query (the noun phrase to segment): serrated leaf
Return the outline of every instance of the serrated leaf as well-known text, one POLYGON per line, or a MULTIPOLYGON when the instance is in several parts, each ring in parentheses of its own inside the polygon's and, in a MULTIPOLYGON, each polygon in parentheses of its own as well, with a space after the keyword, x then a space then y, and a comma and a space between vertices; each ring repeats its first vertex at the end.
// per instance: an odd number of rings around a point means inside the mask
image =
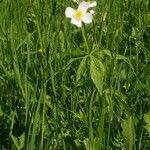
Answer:
POLYGON ((102 94, 103 82, 104 75, 105 73, 105 69, 103 64, 100 60, 93 56, 90 56, 90 74, 91 78, 97 89, 100 94, 102 94))
POLYGON ((86 61, 87 57, 84 57, 81 62, 79 66, 77 71, 77 75, 76 80, 79 81, 81 77, 84 73, 86 69, 86 61))

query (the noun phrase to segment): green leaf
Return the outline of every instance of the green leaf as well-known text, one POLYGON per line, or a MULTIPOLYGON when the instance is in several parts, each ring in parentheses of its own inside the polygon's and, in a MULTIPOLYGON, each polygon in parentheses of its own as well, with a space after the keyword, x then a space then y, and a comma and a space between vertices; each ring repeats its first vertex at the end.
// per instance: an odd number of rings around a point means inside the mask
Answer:
POLYGON ((0 118, 3 114, 3 112, 1 106, 0 107, 0 118))
POLYGON ((84 73, 86 69, 86 64, 87 66, 86 61, 87 57, 84 57, 81 62, 78 68, 77 73, 76 81, 79 81, 81 77, 84 73))
POLYGON ((150 136, 150 112, 144 115, 144 119, 146 123, 145 127, 146 129, 149 133, 150 136))
POLYGON ((20 146, 19 146, 21 150, 24 146, 25 138, 25 133, 24 133, 19 137, 19 142, 20 146))
POLYGON ((122 55, 117 54, 116 57, 117 60, 125 60, 123 61, 127 62, 127 57, 126 57, 122 55))
POLYGON ((86 53, 88 52, 83 51, 79 49, 76 49, 71 51, 71 56, 74 58, 82 57, 88 54, 86 53))
POLYGON ((122 125, 123 131, 123 135, 126 141, 126 146, 128 150, 132 150, 133 148, 135 138, 135 134, 134 125, 133 118, 134 117, 130 116, 127 118, 129 119, 123 120, 122 125))
POLYGON ((102 94, 103 82, 104 75, 105 73, 105 69, 103 64, 100 60, 93 56, 90 56, 90 74, 91 78, 97 89, 100 94, 102 94))
POLYGON ((105 49, 103 50, 97 50, 91 53, 93 54, 93 55, 99 58, 104 58, 105 56, 109 56, 111 59, 112 56, 110 50, 105 49))
POLYGON ((17 149, 20 150, 24 147, 24 142, 25 136, 24 132, 19 138, 19 139, 11 134, 12 135, 10 135, 13 142, 17 149))
POLYGON ((67 64, 63 69, 65 71, 69 69, 70 69, 71 65, 71 64, 80 59, 82 58, 80 57, 76 58, 71 58, 67 64))
POLYGON ((10 135, 13 142, 17 149, 19 150, 19 144, 18 140, 15 136, 11 135, 10 135))

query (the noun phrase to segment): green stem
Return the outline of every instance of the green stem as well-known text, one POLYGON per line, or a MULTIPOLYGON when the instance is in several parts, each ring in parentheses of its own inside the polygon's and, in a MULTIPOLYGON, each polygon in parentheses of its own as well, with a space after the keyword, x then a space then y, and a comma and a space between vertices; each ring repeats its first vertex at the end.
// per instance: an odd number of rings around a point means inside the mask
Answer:
POLYGON ((81 28, 82 34, 85 44, 87 52, 89 53, 89 48, 86 36, 85 37, 85 32, 84 28, 81 28))

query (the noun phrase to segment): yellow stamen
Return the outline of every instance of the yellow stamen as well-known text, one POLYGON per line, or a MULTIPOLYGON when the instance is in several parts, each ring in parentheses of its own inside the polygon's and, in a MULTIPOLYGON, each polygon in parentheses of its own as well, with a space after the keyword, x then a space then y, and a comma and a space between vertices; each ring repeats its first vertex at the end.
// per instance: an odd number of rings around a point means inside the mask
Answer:
POLYGON ((78 20, 82 20, 83 16, 84 16, 83 11, 82 11, 78 9, 79 10, 77 10, 74 12, 73 17, 77 19, 78 20))

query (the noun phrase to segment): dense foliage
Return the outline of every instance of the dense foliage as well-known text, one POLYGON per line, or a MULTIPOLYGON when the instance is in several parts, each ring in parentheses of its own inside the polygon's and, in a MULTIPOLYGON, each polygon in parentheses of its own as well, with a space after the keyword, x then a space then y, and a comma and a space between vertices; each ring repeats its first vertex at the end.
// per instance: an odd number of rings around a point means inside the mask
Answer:
POLYGON ((97 0, 97 5, 94 9, 95 12, 92 24, 84 25, 80 29, 70 23, 64 13, 67 6, 77 7, 77 4, 70 0, 1 0, 0 3, 0 150, 37 150, 101 150, 149 150, 150 148, 150 45, 150 0, 97 0))

